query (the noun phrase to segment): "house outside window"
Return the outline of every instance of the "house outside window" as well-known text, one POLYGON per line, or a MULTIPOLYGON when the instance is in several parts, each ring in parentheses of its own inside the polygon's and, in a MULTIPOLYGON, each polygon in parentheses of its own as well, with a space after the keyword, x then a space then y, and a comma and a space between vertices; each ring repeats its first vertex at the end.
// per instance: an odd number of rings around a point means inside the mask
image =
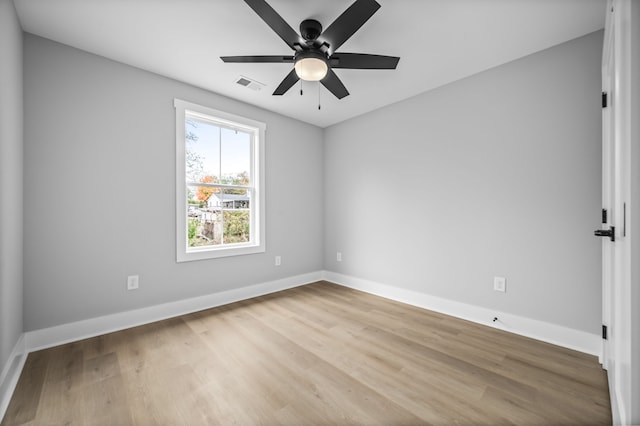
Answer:
POLYGON ((264 144, 266 125, 260 122, 177 99, 173 102, 176 110, 176 193, 177 201, 176 220, 177 262, 196 260, 265 252, 264 197, 264 144))

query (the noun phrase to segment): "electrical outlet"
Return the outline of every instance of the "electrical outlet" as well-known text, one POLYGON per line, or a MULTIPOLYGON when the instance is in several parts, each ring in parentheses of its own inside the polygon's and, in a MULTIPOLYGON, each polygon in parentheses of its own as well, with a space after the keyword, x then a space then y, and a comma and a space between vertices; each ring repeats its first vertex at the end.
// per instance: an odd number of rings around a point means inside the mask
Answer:
POLYGON ((493 289, 496 291, 502 292, 506 292, 506 278, 502 277, 496 277, 498 276, 494 277, 494 282, 493 289))
POLYGON ((280 266, 281 264, 281 256, 275 256, 275 266, 280 266))
POLYGON ((336 257, 337 262, 341 262, 342 260, 342 254, 341 252, 337 252, 336 257))
POLYGON ((139 288, 139 276, 137 275, 131 275, 133 276, 128 276, 127 281, 127 290, 135 290, 139 288))

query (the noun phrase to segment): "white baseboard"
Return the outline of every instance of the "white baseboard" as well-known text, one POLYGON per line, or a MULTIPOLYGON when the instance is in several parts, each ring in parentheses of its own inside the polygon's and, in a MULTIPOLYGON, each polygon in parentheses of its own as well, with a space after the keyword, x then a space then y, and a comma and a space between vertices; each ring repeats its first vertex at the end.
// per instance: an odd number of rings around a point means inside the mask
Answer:
POLYGON ((88 338, 194 312, 260 296, 308 284, 322 279, 322 271, 305 274, 207 295, 148 307, 89 319, 38 330, 25 332, 25 347, 27 352, 38 350, 88 338))
POLYGON ((329 271, 324 271, 323 278, 328 281, 347 287, 411 305, 445 314, 531 338, 597 356, 601 356, 601 337, 598 335, 520 316, 433 296, 427 294, 349 276, 329 271), (498 317, 499 321, 493 323, 493 317, 498 317))
POLYGON ((0 420, 1 422, 7 409, 25 363, 27 356, 24 345, 24 334, 22 334, 13 349, 0 375, 0 420))

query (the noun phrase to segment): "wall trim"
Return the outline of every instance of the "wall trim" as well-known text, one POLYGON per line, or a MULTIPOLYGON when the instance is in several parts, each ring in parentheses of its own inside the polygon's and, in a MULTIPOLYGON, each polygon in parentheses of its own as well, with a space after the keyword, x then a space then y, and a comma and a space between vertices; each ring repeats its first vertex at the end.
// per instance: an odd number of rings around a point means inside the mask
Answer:
POLYGON ((589 354, 597 356, 601 356, 601 336, 542 321, 442 298, 377 282, 324 270, 323 277, 326 281, 400 302, 463 319, 487 326, 589 354), (501 318, 497 323, 492 321, 494 317, 501 318))
POLYGON ((25 349, 24 340, 24 333, 19 338, 6 363, 3 367, 0 377, 0 421, 2 421, 18 382, 21 373, 25 363, 28 354, 25 349))
POLYGON ((322 280, 322 271, 313 272, 249 286, 143 308, 79 321, 60 325, 48 328, 25 332, 25 347, 28 352, 34 351, 117 331, 207 309, 232 303, 316 282, 322 280))

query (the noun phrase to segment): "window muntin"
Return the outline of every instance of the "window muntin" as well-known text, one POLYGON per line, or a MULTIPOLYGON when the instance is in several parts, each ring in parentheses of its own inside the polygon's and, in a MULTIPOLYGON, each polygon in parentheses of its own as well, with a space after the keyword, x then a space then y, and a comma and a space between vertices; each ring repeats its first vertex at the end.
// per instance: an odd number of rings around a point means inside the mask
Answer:
POLYGON ((264 252, 264 144, 265 124, 176 99, 176 120, 177 220, 177 261, 183 261, 264 252))

